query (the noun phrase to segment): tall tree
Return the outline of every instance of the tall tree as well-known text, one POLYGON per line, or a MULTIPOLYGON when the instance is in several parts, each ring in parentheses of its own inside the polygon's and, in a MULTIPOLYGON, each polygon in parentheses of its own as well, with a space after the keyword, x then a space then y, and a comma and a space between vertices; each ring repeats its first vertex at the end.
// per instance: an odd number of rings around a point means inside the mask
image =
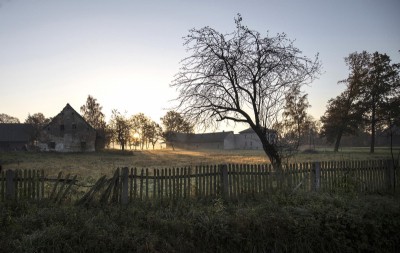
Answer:
POLYGON ((344 92, 335 98, 328 101, 327 109, 325 113, 321 118, 322 127, 321 132, 321 136, 326 137, 328 143, 334 143, 334 152, 338 152, 340 145, 341 140, 344 135, 353 135, 357 133, 357 130, 362 121, 362 116, 357 109, 352 103, 350 98, 348 92, 344 92))
POLYGON ((395 136, 399 136, 400 134, 400 95, 396 95, 398 96, 387 98, 384 104, 381 109, 382 111, 383 109, 382 115, 383 113, 384 117, 379 127, 380 127, 382 132, 386 132, 390 139, 390 147, 393 164, 395 166, 397 166, 396 162, 395 164, 395 159, 393 151, 393 140, 395 136))
POLYGON ((96 140, 96 149, 102 149, 110 143, 111 133, 105 122, 105 116, 102 111, 102 107, 97 101, 97 99, 90 95, 88 95, 87 99, 85 104, 80 107, 80 110, 84 119, 94 128, 95 128, 97 133, 96 140))
POLYGON ((113 135, 112 135, 114 140, 119 144, 122 150, 125 150, 125 146, 126 146, 128 141, 130 138, 130 134, 131 124, 130 120, 128 120, 126 116, 121 114, 118 110, 114 109, 113 111, 112 109, 112 114, 110 122, 110 127, 112 130, 113 135))
POLYGON ((299 147, 301 138, 304 130, 306 129, 309 122, 307 122, 307 110, 310 106, 307 98, 307 94, 301 92, 298 86, 295 86, 293 90, 286 95, 284 108, 283 115, 283 126, 287 134, 291 135, 294 141, 296 150, 299 147))
POLYGON ((143 113, 139 113, 134 115, 133 115, 130 120, 131 121, 132 131, 138 135, 139 136, 140 144, 141 149, 143 149, 146 143, 146 133, 145 135, 146 128, 149 122, 150 121, 148 117, 146 117, 143 113))
POLYGON ((15 117, 8 115, 9 114, 0 113, 0 123, 20 123, 19 119, 15 117))
MULTIPOLYGON (((162 136, 165 141, 166 142, 170 142, 172 138, 174 138, 175 134, 178 133, 193 133, 194 131, 193 125, 188 122, 181 114, 175 111, 168 111, 164 117, 160 118, 161 121, 163 125, 163 129, 162 136)), ((173 143, 171 143, 172 145, 173 150, 174 148, 173 143)))
POLYGON ((262 143, 265 153, 276 168, 280 168, 282 160, 278 149, 279 141, 268 140, 267 132, 279 119, 282 111, 286 96, 297 86, 312 82, 320 70, 320 63, 317 55, 314 60, 301 55, 301 51, 293 45, 292 41, 287 38, 285 34, 279 34, 274 37, 262 37, 260 33, 242 25, 242 19, 239 14, 235 19, 236 27, 234 32, 227 34, 221 33, 210 27, 190 30, 189 34, 185 39, 185 44, 191 55, 181 61, 182 66, 171 86, 176 88, 179 92, 177 110, 192 122, 206 126, 214 126, 225 120, 241 123, 247 123, 255 132, 262 143))
POLYGON ((146 124, 144 134, 146 138, 147 142, 151 144, 153 149, 155 148, 155 145, 160 138, 162 138, 162 129, 160 125, 155 122, 151 120, 146 124))
MULTIPOLYGON (((400 88, 398 82, 398 76, 399 74, 397 64, 392 64, 389 56, 387 55, 376 52, 372 54, 368 54, 369 58, 367 65, 368 71, 364 78, 361 80, 362 84, 359 101, 363 108, 363 114, 367 123, 369 126, 369 130, 371 134, 370 151, 373 154, 375 146, 375 140, 377 125, 384 120, 385 116, 388 112, 381 109, 386 107, 385 105, 387 98, 391 98, 394 94, 398 94, 400 88)), ((365 51, 360 54, 354 53, 357 58, 367 53, 365 51)))
POLYGON ((367 63, 368 65, 369 57, 365 51, 361 54, 354 53, 345 58, 345 62, 348 67, 350 72, 348 78, 338 82, 338 84, 346 84, 346 89, 340 95, 335 98, 328 101, 328 105, 325 114, 321 117, 322 127, 321 135, 327 138, 328 143, 335 143, 334 148, 335 153, 339 150, 340 143, 343 136, 348 134, 353 135, 357 133, 357 129, 362 125, 362 112, 360 112, 361 108, 358 99, 361 93, 361 88, 363 85, 363 81, 368 72, 367 63))
POLYGON ((84 119, 94 128, 96 129, 100 129, 105 128, 106 123, 105 121, 105 117, 102 111, 102 107, 97 101, 97 99, 90 95, 88 95, 87 99, 85 104, 80 107, 80 110, 84 119))

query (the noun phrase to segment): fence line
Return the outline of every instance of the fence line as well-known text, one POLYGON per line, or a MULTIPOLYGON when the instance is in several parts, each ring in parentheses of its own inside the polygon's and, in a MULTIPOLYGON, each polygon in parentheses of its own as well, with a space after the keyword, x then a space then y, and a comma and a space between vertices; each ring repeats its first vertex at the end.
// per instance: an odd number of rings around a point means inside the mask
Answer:
POLYGON ((37 200, 48 199, 58 203, 65 199, 67 195, 71 190, 72 186, 76 183, 76 174, 73 178, 69 173, 64 179, 62 176, 62 172, 59 173, 57 178, 49 178, 45 177, 44 170, 31 170, 27 169, 23 170, 12 170, 2 171, 0 175, 0 201, 11 200, 37 200))
MULTIPOLYGON (((201 198, 215 196, 232 199, 255 194, 265 194, 284 189, 295 191, 343 191, 366 192, 382 192, 393 191, 400 181, 391 161, 374 160, 372 161, 339 161, 317 162, 290 164, 283 167, 282 174, 277 173, 271 165, 229 164, 157 169, 139 168, 120 168, 116 170, 113 177, 108 179, 104 176, 97 181, 78 202, 82 204, 98 201, 102 203, 120 203, 124 204, 138 200, 153 200, 195 198, 201 198)), ((10 199, 42 199, 47 198, 60 203, 71 191, 74 185, 78 187, 76 177, 68 175, 63 179, 61 171, 57 179, 45 178, 43 170, 9 170, 1 173, 0 184, 1 200, 10 199)))
POLYGON ((138 200, 153 200, 195 198, 201 198, 215 196, 232 199, 253 194, 266 194, 282 189, 310 191, 344 191, 367 192, 383 192, 392 191, 399 180, 395 175, 395 171, 390 161, 379 161, 335 162, 321 162, 291 164, 283 168, 283 175, 278 174, 270 165, 251 165, 243 164, 211 165, 190 167, 155 169, 122 168, 116 170, 113 179, 104 180, 92 191, 80 203, 87 203, 97 198, 104 202, 115 202, 126 203, 138 200), (111 199, 111 191, 118 196, 111 199))

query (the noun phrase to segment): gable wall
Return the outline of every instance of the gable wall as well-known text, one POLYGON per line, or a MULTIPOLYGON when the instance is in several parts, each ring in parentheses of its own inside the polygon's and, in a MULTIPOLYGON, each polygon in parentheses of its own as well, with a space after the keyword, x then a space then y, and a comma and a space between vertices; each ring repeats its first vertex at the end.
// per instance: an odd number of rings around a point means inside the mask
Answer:
POLYGON ((39 146, 41 150, 63 152, 70 152, 95 151, 96 131, 78 114, 70 106, 66 106, 61 113, 56 116, 49 125, 46 126, 41 133, 39 146))

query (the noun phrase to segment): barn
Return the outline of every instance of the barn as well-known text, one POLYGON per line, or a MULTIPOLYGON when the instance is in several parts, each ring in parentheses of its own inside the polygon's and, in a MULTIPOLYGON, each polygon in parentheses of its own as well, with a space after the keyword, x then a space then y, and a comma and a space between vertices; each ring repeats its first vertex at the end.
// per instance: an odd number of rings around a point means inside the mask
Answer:
POLYGON ((216 132, 214 133, 193 134, 179 133, 175 133, 170 139, 167 143, 167 146, 185 149, 234 149, 234 136, 233 132, 216 132))
MULTIPOLYGON (((237 149, 263 149, 262 143, 257 135, 251 127, 247 129, 242 131, 235 135, 232 131, 225 132, 205 133, 199 134, 195 134, 175 133, 171 136, 167 142, 167 147, 173 147, 185 149, 222 149, 226 150, 237 149)), ((267 138, 271 141, 276 140, 276 132, 272 130, 266 129, 267 138)))
POLYGON ((32 143, 32 139, 34 131, 33 126, 29 124, 9 123, 2 123, 0 126, 0 151, 12 151, 27 150, 32 143))
POLYGON ((68 104, 67 104, 58 115, 53 118, 50 123, 44 126, 39 136, 38 147, 43 151, 70 152, 91 152, 95 151, 96 131, 90 124, 86 122, 84 118, 78 113, 68 104))

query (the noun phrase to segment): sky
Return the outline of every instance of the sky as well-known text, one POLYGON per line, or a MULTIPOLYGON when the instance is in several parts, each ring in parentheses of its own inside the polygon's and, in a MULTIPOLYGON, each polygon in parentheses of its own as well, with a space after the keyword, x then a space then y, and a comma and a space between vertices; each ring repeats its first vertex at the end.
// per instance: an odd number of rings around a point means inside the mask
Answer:
MULTIPOLYGON (((284 32, 306 56, 312 58, 318 53, 323 69, 318 79, 305 88, 311 105, 309 112, 316 120, 324 114, 328 100, 340 94, 345 87, 337 82, 346 78, 350 72, 343 59, 351 53, 364 51, 386 53, 391 57, 393 63, 400 62, 400 0, 394 0, 302 0, 249 0, 245 1, 231 0, 204 0, 200 1, 178 0, 129 1, 115 0, 0 0, 0 112, 16 117, 22 122, 31 114, 41 112, 47 117, 55 117, 68 102, 78 112, 89 94, 96 98, 109 120, 113 108, 129 116, 142 112, 157 122, 173 105, 178 92, 169 86, 179 70, 181 60, 189 55, 182 43, 191 28, 211 27, 223 33, 232 32, 235 28, 234 17, 241 12, 244 25, 265 35, 273 36, 284 32)), ((225 130, 241 131, 247 126, 221 126, 225 130)))

